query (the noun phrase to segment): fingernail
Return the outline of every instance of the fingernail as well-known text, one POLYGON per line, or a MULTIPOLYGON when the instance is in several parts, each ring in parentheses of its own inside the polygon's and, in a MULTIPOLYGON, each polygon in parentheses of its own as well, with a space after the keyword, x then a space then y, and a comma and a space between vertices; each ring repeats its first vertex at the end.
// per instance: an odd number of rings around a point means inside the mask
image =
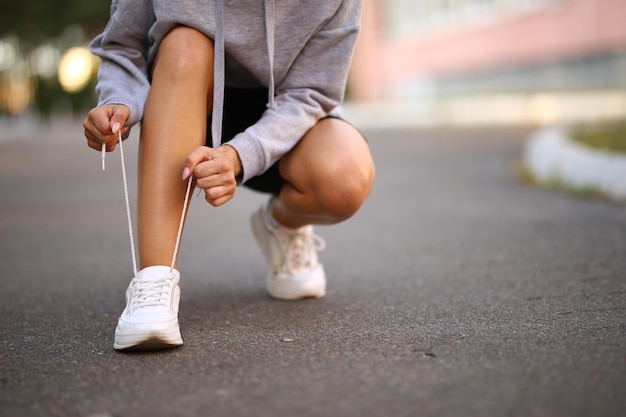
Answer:
POLYGON ((188 178, 191 172, 191 169, 189 167, 185 167, 183 171, 182 178, 184 180, 188 178))
POLYGON ((121 126, 119 122, 117 122, 112 125, 112 131, 113 133, 117 133, 119 130, 121 126))

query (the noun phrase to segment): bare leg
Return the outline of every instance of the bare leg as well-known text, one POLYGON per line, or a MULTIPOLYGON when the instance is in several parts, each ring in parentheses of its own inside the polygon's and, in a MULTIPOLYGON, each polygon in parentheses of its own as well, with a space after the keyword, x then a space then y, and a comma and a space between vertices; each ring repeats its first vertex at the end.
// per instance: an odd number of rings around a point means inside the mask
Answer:
POLYGON ((314 234, 311 224, 333 224, 346 219, 355 214, 371 191, 375 174, 374 166, 367 143, 358 131, 346 122, 336 119, 324 119, 316 124, 279 163, 280 174, 288 181, 282 188, 279 197, 272 200, 272 205, 263 204, 252 217, 251 221, 254 235, 268 262, 267 287, 269 294, 278 299, 293 300, 310 297, 320 298, 326 294, 326 278, 323 266, 318 260, 317 251, 324 247, 324 241, 314 234), (282 227, 275 227, 267 216, 269 209, 274 218, 282 227))
POLYGON ((283 157, 280 162, 280 174, 287 180, 273 206, 273 214, 277 221, 287 227, 295 228, 309 224, 333 224, 344 220, 355 214, 371 191, 375 175, 375 168, 367 143, 356 129, 344 121, 330 118, 322 120, 307 133, 293 150, 283 157))
POLYGON ((172 30, 162 41, 153 68, 152 83, 144 114, 139 151, 138 220, 138 237, 140 252, 140 268, 156 265, 170 265, 172 259, 187 183, 181 179, 185 158, 192 150, 205 143, 207 115, 210 111, 213 82, 213 42, 199 32, 188 27, 179 27, 172 30))

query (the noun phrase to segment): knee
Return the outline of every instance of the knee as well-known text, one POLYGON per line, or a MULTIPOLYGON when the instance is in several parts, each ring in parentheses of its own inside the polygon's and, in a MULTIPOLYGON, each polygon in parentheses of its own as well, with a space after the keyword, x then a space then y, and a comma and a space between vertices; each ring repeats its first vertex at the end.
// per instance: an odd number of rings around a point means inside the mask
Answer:
POLYGON ((343 221, 353 216, 359 210, 370 193, 373 186, 375 174, 374 166, 371 159, 353 161, 353 163, 343 164, 327 173, 328 177, 323 181, 318 193, 318 202, 325 212, 336 221, 343 221))
POLYGON ((187 79, 196 72, 202 74, 212 67, 213 63, 213 44, 212 40, 197 30, 183 26, 178 26, 170 31, 164 38, 159 46, 158 52, 154 65, 168 72, 171 77, 176 77, 182 80, 187 79))
POLYGON ((375 172, 374 163, 367 143, 358 131, 350 125, 337 119, 324 119, 307 133, 294 149, 281 160, 280 173, 299 193, 303 195, 319 216, 320 220, 330 224, 344 220, 354 215, 360 208, 371 191, 374 182, 375 172))

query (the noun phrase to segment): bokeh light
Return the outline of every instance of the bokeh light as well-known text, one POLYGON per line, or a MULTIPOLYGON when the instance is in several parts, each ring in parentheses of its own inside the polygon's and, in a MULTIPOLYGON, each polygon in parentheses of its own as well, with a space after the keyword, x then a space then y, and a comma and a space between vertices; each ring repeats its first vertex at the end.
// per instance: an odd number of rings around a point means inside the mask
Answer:
POLYGON ((0 82, 0 99, 1 107, 10 114, 20 114, 29 108, 32 102, 34 91, 34 86, 31 80, 25 76, 21 78, 12 80, 8 82, 4 80, 0 82))
POLYGON ((3 49, 4 50, 1 64, 7 64, 7 69, 2 74, 0 78, 0 108, 10 114, 18 114, 28 109, 32 103, 35 89, 35 85, 27 62, 16 53, 17 49, 11 46, 5 47, 11 43, 5 43, 3 49))
POLYGON ((12 38, 7 39, 0 39, 0 71, 5 71, 9 69, 14 65, 16 61, 18 56, 18 52, 17 41, 12 38))
POLYGON ((74 93, 81 91, 88 85, 94 70, 94 62, 93 57, 86 47, 74 47, 67 50, 61 58, 58 68, 58 79, 61 86, 65 92, 74 93))
POLYGON ((60 58, 60 54, 57 48, 50 44, 46 44, 38 47, 30 54, 30 66, 33 73, 43 79, 51 79, 56 76, 60 58))

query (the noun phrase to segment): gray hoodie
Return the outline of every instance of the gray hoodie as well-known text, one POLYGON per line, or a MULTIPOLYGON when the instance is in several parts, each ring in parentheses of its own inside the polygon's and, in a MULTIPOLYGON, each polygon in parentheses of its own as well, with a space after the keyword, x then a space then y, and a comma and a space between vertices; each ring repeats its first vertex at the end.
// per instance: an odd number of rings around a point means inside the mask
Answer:
POLYGON ((176 24, 193 27, 215 40, 215 68, 212 133, 215 147, 220 144, 223 95, 224 87, 269 87, 268 107, 259 121, 228 143, 237 150, 243 166, 243 182, 262 173, 293 147, 302 136, 321 118, 336 110, 343 99, 348 70, 360 26, 362 0, 185 0, 179 1, 157 0, 112 0, 111 17, 103 33, 97 36, 90 45, 91 51, 102 58, 96 90, 99 96, 99 105, 124 104, 132 111, 127 125, 132 126, 141 120, 150 85, 148 74, 161 40, 176 24))

